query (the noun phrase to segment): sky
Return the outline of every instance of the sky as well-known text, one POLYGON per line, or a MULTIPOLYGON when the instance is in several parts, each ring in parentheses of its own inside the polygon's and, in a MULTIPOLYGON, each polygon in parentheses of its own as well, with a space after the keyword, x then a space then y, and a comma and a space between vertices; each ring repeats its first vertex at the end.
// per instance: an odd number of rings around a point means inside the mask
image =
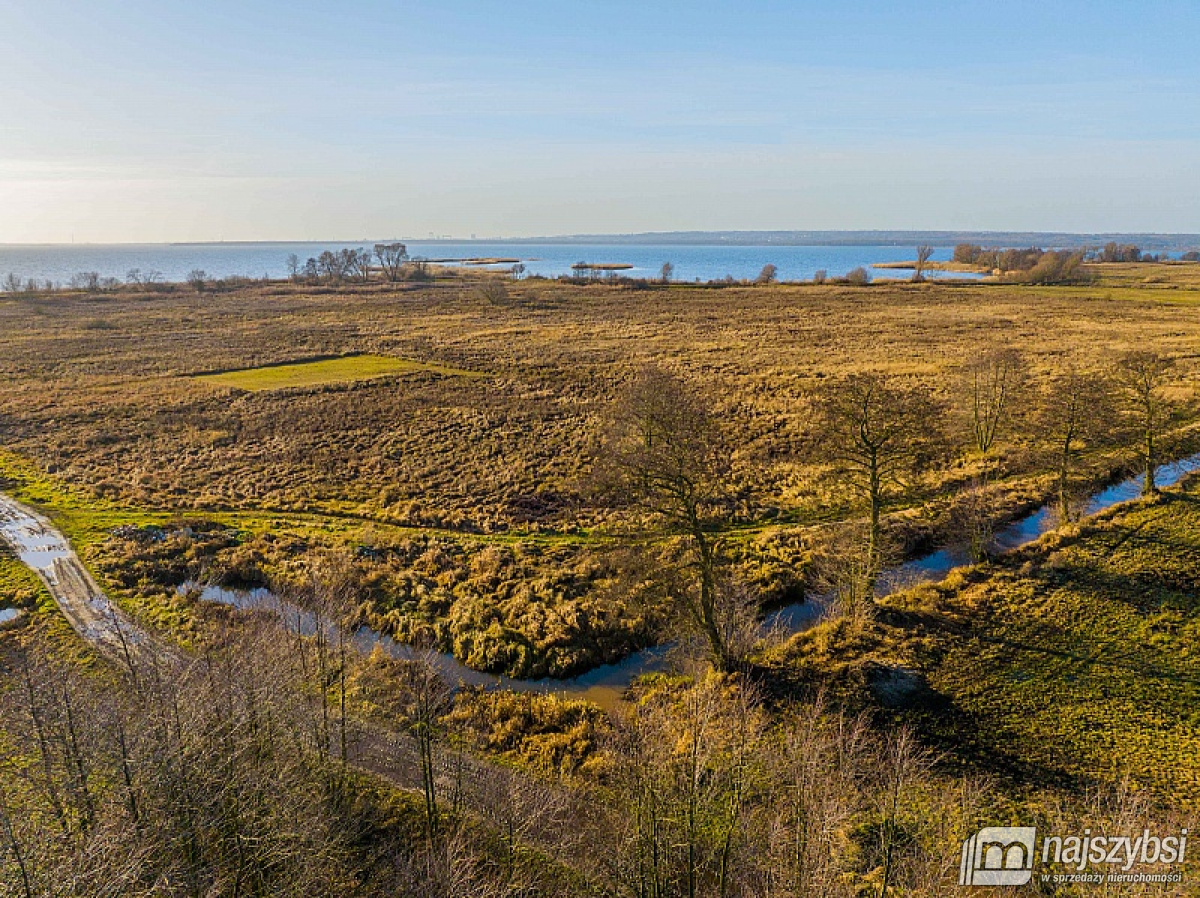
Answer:
POLYGON ((531 236, 678 230, 895 229, 1200 232, 1200 4, 1192 0, 1059 0, 898 4, 894 0, 678 2, 476 0, 320 2, 305 0, 0 0, 0 243, 149 242, 531 236))

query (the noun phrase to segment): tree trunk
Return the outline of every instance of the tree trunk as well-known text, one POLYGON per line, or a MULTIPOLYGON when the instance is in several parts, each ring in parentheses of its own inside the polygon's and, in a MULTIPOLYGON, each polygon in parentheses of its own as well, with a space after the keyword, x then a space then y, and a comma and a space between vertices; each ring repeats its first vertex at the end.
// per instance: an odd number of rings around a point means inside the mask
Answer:
POLYGON ((1156 481, 1156 471, 1157 467, 1155 453, 1154 429, 1151 421, 1147 419, 1145 439, 1146 471, 1143 493, 1146 496, 1152 496, 1158 493, 1156 481))
POLYGON ((688 509, 688 525, 697 550, 700 579, 700 595, 697 622, 701 627, 709 644, 713 659, 714 666, 720 671, 728 671, 729 663, 727 649, 721 636, 716 617, 716 585, 714 552, 700 521, 698 512, 694 509, 688 509))
POLYGON ((877 454, 872 453, 869 465, 869 489, 870 519, 868 545, 868 566, 865 587, 865 601, 874 602, 876 586, 880 570, 882 485, 877 454))

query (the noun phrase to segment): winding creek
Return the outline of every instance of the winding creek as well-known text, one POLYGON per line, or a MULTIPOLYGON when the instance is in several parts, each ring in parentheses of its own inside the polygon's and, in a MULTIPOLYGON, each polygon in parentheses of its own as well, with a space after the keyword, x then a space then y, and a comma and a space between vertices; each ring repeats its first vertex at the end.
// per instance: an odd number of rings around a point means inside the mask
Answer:
MULTIPOLYGON (((0 493, 0 538, 11 545, 22 562, 37 572, 80 635, 111 653, 117 643, 142 642, 145 638, 109 603, 84 569, 67 541, 44 517, 0 493)), ((669 646, 656 646, 634 653, 619 663, 603 665, 573 679, 523 680, 475 671, 445 652, 435 656, 435 664, 450 682, 539 693, 557 693, 611 707, 634 677, 666 668, 669 646)), ((186 582, 179 591, 197 593, 201 600, 222 603, 246 611, 257 610, 276 611, 289 627, 304 632, 315 632, 319 622, 312 614, 280 599, 267 588, 240 590, 186 582)), ((954 568, 970 562, 964 546, 949 546, 886 570, 876 591, 883 595, 924 582, 937 582, 954 568)), ((1033 541, 1054 527, 1053 507, 1044 506, 999 530, 994 536, 994 549, 1005 552, 1033 541)), ((818 596, 770 613, 763 625, 789 634, 815 625, 828 612, 829 598, 818 596)), ((1102 490, 1090 497, 1085 510, 1089 515, 1139 496, 1144 479, 1140 474, 1102 490)), ((359 650, 369 653, 378 646, 396 657, 412 657, 411 648, 369 628, 361 627, 348 635, 359 650)), ((1200 470, 1200 453, 1158 468, 1158 486, 1174 486, 1187 474, 1200 470)), ((14 609, 0 609, 0 624, 16 616, 14 609)))

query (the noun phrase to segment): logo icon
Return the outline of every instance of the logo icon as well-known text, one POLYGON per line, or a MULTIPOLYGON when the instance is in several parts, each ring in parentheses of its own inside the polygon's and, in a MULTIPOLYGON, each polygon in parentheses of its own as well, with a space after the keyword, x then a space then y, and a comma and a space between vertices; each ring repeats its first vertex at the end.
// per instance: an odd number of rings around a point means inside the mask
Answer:
POLYGON ((972 886, 1019 886, 1031 881, 1035 855, 1036 827, 985 827, 964 842, 961 856, 959 885, 972 886))

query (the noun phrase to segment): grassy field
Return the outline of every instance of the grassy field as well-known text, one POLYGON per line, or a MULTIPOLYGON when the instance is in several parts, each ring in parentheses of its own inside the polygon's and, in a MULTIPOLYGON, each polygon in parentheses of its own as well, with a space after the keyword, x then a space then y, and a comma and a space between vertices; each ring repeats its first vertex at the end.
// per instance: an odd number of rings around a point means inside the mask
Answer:
POLYGON ((1080 535, 1068 535, 1022 553, 980 583, 965 584, 944 598, 972 622, 965 636, 948 640, 929 679, 933 688, 948 697, 979 744, 1017 764, 1041 767, 1046 774, 1080 779, 1097 778, 1116 783, 1126 778, 1154 790, 1166 800, 1200 804, 1200 549, 1200 495, 1194 490, 1154 504, 1130 508, 1085 528, 1080 535))
POLYGON ((33 573, 13 556, 6 547, 0 546, 0 608, 33 608, 46 598, 44 587, 33 573))
POLYGON ((1200 263, 1192 262, 1171 262, 1152 265, 1133 263, 1104 263, 1093 266, 1106 283, 1131 287, 1140 287, 1146 289, 1169 289, 1193 291, 1200 288, 1200 263))
POLYGON ((1163 803, 1200 807, 1200 508, 1200 490, 1194 482, 1188 490, 1168 492, 1160 500, 1122 505, 1082 525, 1051 534, 993 565, 954 574, 944 582, 888 598, 876 621, 831 623, 797 637, 783 652, 782 669, 808 683, 824 682, 898 706, 901 719, 915 720, 935 743, 949 747, 967 767, 1005 774, 1017 783, 1067 787, 1080 793, 1098 782, 1111 787, 1127 781, 1152 791, 1163 803), (919 676, 921 685, 899 701, 891 702, 884 672, 898 669, 919 676))
POLYGON ((860 369, 928 383, 948 400, 962 359, 981 347, 1012 344, 1030 355, 1034 376, 1043 378, 1076 354, 1083 366, 1102 366, 1124 349, 1147 347, 1188 359, 1200 334, 1200 319, 1176 304, 1197 302, 1198 291, 1124 287, 1034 288, 1004 285, 881 285, 869 288, 792 286, 631 290, 605 285, 574 286, 533 280, 510 285, 508 300, 497 305, 458 280, 399 290, 367 289, 339 292, 273 287, 199 296, 191 293, 0 298, 0 403, 6 448, 70 473, 72 481, 140 507, 214 507, 349 511, 395 522, 483 531, 589 526, 588 518, 563 501, 579 488, 598 420, 621 383, 643 364, 662 365, 715 390, 720 412, 740 436, 739 478, 759 496, 757 509, 799 518, 818 516, 839 498, 823 488, 795 451, 807 437, 810 395, 826 378, 860 369), (289 391, 262 390, 229 400, 202 381, 168 376, 182 372, 260 368, 283 360, 353 352, 493 374, 490 378, 445 378, 426 372, 289 391))
MULTIPOLYGON (((856 513, 844 489, 804 452, 813 440, 812 397, 832 377, 865 370, 928 386, 950 409, 943 424, 960 450, 968 432, 962 416, 961 365, 973 352, 1005 345, 1023 350, 1035 385, 1071 364, 1101 371, 1124 349, 1151 348, 1180 360, 1175 395, 1185 401, 1194 394, 1200 289, 1145 285, 1119 267, 1092 286, 1043 288, 1004 284, 740 285, 729 287, 509 282, 504 293, 484 289, 488 275, 461 275, 422 284, 333 288, 269 285, 203 294, 187 291, 0 296, 0 475, 16 479, 25 498, 50 510, 109 584, 136 553, 109 535, 114 527, 204 519, 238 531, 239 547, 212 561, 221 568, 244 569, 245 554, 267 578, 294 576, 311 552, 349 551, 369 593, 363 617, 400 637, 427 634, 475 665, 527 675, 575 671, 653 639, 662 606, 628 582, 611 537, 632 522, 592 501, 589 477, 598 434, 615 394, 645 364, 664 367, 711 391, 715 411, 735 436, 736 551, 769 602, 787 598, 805 574, 811 528, 856 513)), ((1013 509, 1047 496, 1050 447, 1027 435, 1003 434, 993 462, 1003 502, 1013 509)), ((891 507, 910 538, 930 538, 944 499, 977 474, 977 460, 963 452, 891 507)), ((172 589, 142 585, 125 596, 166 622, 180 615, 172 589)), ((1097 479, 1131 462, 1130 452, 1091 459, 1097 479)), ((1187 265, 1136 266, 1140 280, 1176 277, 1187 265)))
POLYGON ((304 388, 369 380, 374 378, 423 372, 429 372, 446 376, 480 376, 473 372, 397 358, 366 354, 327 359, 293 362, 201 375, 197 379, 214 385, 252 392, 293 388, 304 388))

